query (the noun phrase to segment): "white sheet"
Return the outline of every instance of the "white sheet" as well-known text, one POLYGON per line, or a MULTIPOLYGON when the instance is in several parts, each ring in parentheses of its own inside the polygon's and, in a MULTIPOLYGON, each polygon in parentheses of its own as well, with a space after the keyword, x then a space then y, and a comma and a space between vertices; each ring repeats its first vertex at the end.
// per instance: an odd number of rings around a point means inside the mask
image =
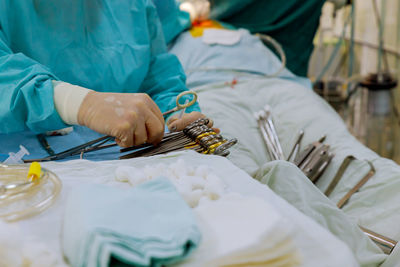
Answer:
POLYGON ((358 231, 353 227, 339 228, 340 222, 351 219, 354 225, 358 224, 394 239, 399 239, 400 231, 399 225, 400 213, 394 211, 399 209, 400 194, 400 167, 391 161, 380 157, 362 145, 351 136, 340 118, 329 105, 308 89, 290 81, 279 79, 259 79, 238 83, 233 89, 228 86, 217 86, 209 85, 197 88, 201 108, 215 123, 227 137, 237 137, 240 143, 233 148, 229 159, 238 166, 270 187, 278 194, 300 210, 327 228, 350 246, 361 264, 377 264, 385 259, 381 252, 375 248, 365 238, 354 231, 358 231), (345 157, 351 154, 362 160, 352 163, 328 201, 324 195, 294 166, 290 167, 280 162, 271 162, 252 113, 263 108, 266 103, 270 105, 278 134, 285 154, 289 154, 298 130, 304 129, 305 133, 302 143, 302 148, 326 134, 327 138, 325 142, 330 145, 335 156, 332 162, 317 184, 320 190, 325 190, 345 157), (368 165, 363 159, 371 160, 378 171, 372 179, 353 196, 343 210, 348 216, 335 207, 335 203, 367 173, 368 165), (278 170, 271 180, 267 176, 266 170, 278 170))
POLYGON ((14 224, 19 227, 24 240, 31 239, 40 241, 47 245, 50 250, 56 252, 61 264, 60 231, 64 207, 66 198, 72 188, 84 184, 100 183, 112 186, 129 186, 114 180, 115 169, 120 165, 132 164, 134 166, 140 166, 153 163, 170 163, 182 157, 188 164, 195 166, 200 164, 210 166, 224 181, 233 192, 260 197, 276 208, 282 216, 293 222, 295 228, 294 243, 298 247, 303 259, 304 266, 358 266, 353 255, 347 246, 312 220, 297 210, 271 191, 268 187, 253 179, 226 159, 221 157, 201 155, 193 152, 186 152, 170 155, 119 161, 92 162, 83 160, 79 160, 61 163, 45 163, 44 166, 57 174, 63 182, 63 189, 59 200, 48 210, 37 216, 14 224))
MULTIPOLYGON (((206 72, 188 72, 188 85, 199 94, 200 105, 204 113, 210 116, 226 136, 239 138, 239 144, 233 148, 229 159, 238 166, 264 183, 298 209, 318 222, 348 244, 355 254, 360 264, 367 266, 371 265, 376 266, 387 257, 357 229, 358 224, 396 240, 400 240, 400 203, 400 167, 392 161, 380 157, 357 141, 347 130, 342 120, 326 102, 312 92, 310 84, 286 71, 277 79, 243 76, 236 73, 212 71, 206 72), (341 181, 331 195, 329 201, 298 169, 280 162, 270 162, 265 146, 259 132, 253 113, 263 108, 265 104, 270 104, 280 140, 287 156, 300 129, 304 129, 305 133, 301 148, 327 134, 326 143, 330 145, 336 156, 316 186, 323 192, 333 178, 344 158, 348 155, 355 155, 359 160, 352 162, 341 181), (364 160, 370 160, 378 171, 372 179, 357 192, 343 208, 344 213, 335 207, 335 203, 347 193, 368 171, 368 163, 364 160), (236 84, 231 83, 234 78, 236 84)), ((216 45, 208 47, 199 40, 187 33, 181 35, 171 50, 179 57, 186 71, 207 67, 242 69, 270 74, 278 68, 281 62, 256 38, 244 33, 241 42, 231 47, 216 45)), ((400 258, 394 253, 389 257, 388 262, 396 258, 400 263, 400 258)))

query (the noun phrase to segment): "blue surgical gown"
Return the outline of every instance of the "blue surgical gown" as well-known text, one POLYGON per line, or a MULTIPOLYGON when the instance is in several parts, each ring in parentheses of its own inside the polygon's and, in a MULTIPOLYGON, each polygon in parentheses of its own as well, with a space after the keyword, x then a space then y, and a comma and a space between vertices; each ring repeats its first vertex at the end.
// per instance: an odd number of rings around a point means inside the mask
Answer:
POLYGON ((191 24, 190 17, 189 13, 179 10, 179 3, 175 0, 152 0, 157 10, 157 13, 160 19, 162 26, 164 36, 167 44, 172 43, 173 39, 186 29, 190 28, 191 24))
MULTIPOLYGON (((175 107, 175 96, 186 89, 184 72, 179 62, 175 56, 167 53, 161 26, 151 0, 35 0, 0 0, 0 133, 10 133, 29 129, 37 133, 66 127, 54 107, 52 80, 60 80, 102 92, 123 92, 128 93, 143 92, 149 94, 158 105, 162 112, 175 107)), ((187 112, 200 110, 197 104, 187 110, 187 112)))

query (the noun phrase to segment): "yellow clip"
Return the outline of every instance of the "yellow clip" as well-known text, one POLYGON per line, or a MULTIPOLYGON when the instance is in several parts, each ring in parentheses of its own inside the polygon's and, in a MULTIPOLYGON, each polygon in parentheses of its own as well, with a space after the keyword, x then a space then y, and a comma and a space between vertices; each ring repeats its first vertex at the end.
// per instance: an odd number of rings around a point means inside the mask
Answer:
POLYGON ((224 140, 220 142, 214 144, 209 147, 208 147, 207 151, 203 152, 203 154, 210 154, 214 153, 215 149, 221 145, 227 142, 225 141, 227 140, 224 140))
POLYGON ((196 137, 196 140, 199 140, 204 137, 212 135, 216 135, 217 133, 213 131, 211 132, 209 132, 203 133, 196 137))
POLYGON ((28 174, 28 178, 31 182, 35 182, 36 181, 40 178, 41 172, 41 165, 37 162, 32 162, 29 169, 28 174))

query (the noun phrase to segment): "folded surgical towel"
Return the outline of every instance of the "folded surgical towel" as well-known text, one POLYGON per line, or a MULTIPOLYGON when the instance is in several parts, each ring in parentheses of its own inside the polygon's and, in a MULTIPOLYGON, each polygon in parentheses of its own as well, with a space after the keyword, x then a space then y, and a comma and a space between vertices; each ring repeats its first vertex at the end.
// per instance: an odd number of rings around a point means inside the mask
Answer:
POLYGON ((186 260, 177 266, 205 266, 209 267, 224 266, 299 266, 301 262, 298 252, 292 241, 290 224, 270 205, 261 199, 250 197, 245 197, 235 193, 229 193, 214 201, 202 202, 195 210, 202 235, 202 241, 198 249, 186 260))
POLYGON ((133 188, 124 189, 100 185, 84 186, 72 192, 68 199, 64 219, 62 245, 64 254, 72 267, 121 265, 130 266, 158 266, 178 262, 187 256, 196 246, 200 240, 200 235, 195 218, 191 210, 177 192, 174 186, 165 178, 157 178, 133 188))

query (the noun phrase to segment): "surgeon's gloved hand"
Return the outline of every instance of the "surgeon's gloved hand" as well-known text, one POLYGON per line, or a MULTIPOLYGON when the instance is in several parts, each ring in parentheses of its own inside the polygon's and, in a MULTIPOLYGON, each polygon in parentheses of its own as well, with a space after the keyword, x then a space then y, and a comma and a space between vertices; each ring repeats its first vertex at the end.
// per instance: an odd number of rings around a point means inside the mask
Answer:
MULTIPOLYGON (((190 113, 186 113, 180 118, 179 119, 179 114, 176 114, 170 118, 167 122, 168 129, 172 132, 179 131, 183 130, 186 126, 200 118, 204 118, 207 117, 203 114, 199 112, 194 111, 190 113)), ((207 126, 211 128, 213 126, 213 122, 210 118, 209 120, 209 124, 207 126)), ((221 131, 217 128, 212 128, 218 133, 221 131)))
POLYGON ((161 111, 155 103, 147 94, 137 93, 104 93, 91 91, 85 97, 79 109, 78 116, 78 123, 94 130, 100 133, 115 137, 117 144, 123 147, 128 147, 145 143, 145 142, 155 144, 160 142, 164 133, 164 120, 161 111))

